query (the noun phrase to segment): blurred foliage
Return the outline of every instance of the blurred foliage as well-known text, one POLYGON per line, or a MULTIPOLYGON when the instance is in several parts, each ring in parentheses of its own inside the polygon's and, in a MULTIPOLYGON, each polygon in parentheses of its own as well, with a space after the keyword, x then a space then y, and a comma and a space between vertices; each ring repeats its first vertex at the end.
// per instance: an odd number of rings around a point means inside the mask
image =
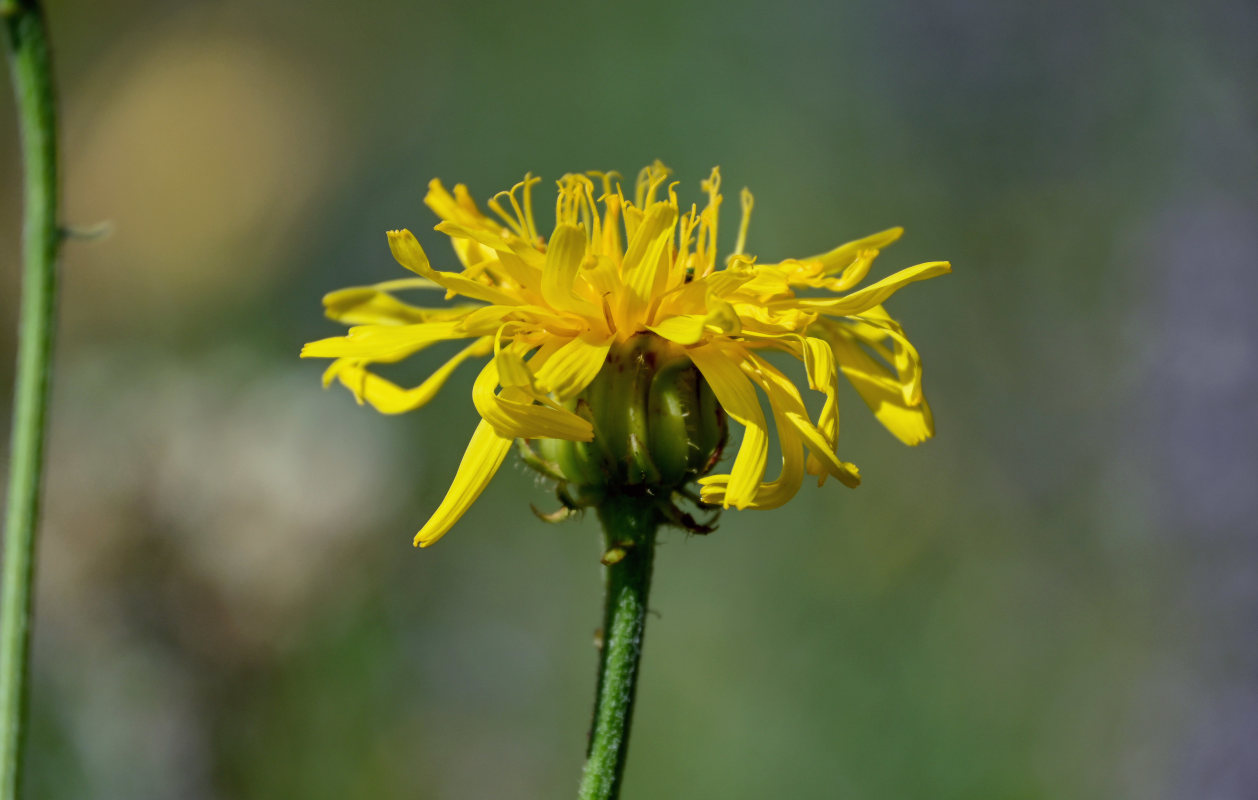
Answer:
MULTIPOLYGON (((630 174, 657 156, 674 168, 691 198, 712 165, 757 193, 749 249, 765 258, 804 255, 897 223, 909 230, 880 267, 950 258, 956 274, 903 291, 890 304, 923 352, 939 437, 917 450, 896 445, 847 394, 840 454, 862 466, 864 487, 807 490, 781 512, 725 514, 719 532, 701 539, 670 530, 662 545, 626 798, 1244 798, 1258 793, 1255 539, 1258 442, 1255 296, 1258 15, 1251 3, 871 2, 557 4, 62 2, 49 3, 64 96, 68 222, 112 221, 111 239, 68 247, 39 601, 31 796, 45 798, 552 798, 575 792, 591 698, 600 585, 594 520, 548 527, 527 512, 549 498, 523 470, 505 470, 446 541, 417 553, 408 538, 442 496, 474 422, 464 373, 426 410, 384 419, 317 385, 321 365, 296 361, 299 344, 336 330, 318 311, 323 291, 397 276, 383 231, 411 226, 437 261, 450 256, 421 200, 428 178, 465 182, 482 199, 523 175, 610 168, 630 174)), ((15 268, 19 212, 14 124, 7 95, 0 104, 0 259, 15 268)), ((0 352, 11 352, 16 268, 0 270, 0 352)))

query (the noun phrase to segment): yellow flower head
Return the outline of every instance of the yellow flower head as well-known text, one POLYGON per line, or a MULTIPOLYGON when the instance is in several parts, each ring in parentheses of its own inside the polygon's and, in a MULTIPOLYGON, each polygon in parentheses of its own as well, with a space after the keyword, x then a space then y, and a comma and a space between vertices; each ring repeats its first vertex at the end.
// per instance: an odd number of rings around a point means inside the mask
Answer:
POLYGON ((624 197, 615 173, 566 174, 558 183, 555 228, 548 238, 539 233, 530 198, 539 179, 531 176, 487 203, 494 216, 483 214, 462 184, 451 193, 434 179, 424 202, 443 220, 435 228, 450 237, 462 271, 436 271, 413 235, 407 229, 387 233, 393 257, 418 277, 332 292, 324 301, 329 318, 352 325, 347 335, 307 343, 301 356, 335 359, 324 375, 325 386, 335 379, 383 413, 400 413, 426 404, 464 360, 489 357, 473 387, 473 402, 481 418, 446 497, 415 538, 421 547, 435 542, 465 513, 500 467, 514 439, 593 440, 590 409, 573 402, 595 380, 611 355, 645 336, 652 347, 693 363, 724 412, 746 429, 730 472, 700 478, 702 501, 726 507, 772 509, 794 496, 806 473, 857 486, 858 469, 835 455, 838 432, 837 377, 843 373, 881 422, 901 441, 914 446, 934 434, 932 416, 922 393, 919 354, 880 304, 905 284, 950 272, 948 262, 932 262, 911 267, 858 289, 880 250, 900 237, 902 228, 889 229, 812 257, 762 264, 743 252, 753 198, 745 188, 741 194, 742 216, 733 253, 720 264, 717 249, 720 176, 716 168, 702 185, 707 206, 682 211, 667 169, 658 162, 639 173, 632 202, 624 197), (373 363, 392 363, 445 340, 464 340, 467 346, 417 387, 405 389, 368 370, 373 363), (772 349, 803 361, 809 389, 822 393, 825 401, 814 422, 796 385, 764 357, 772 349), (434 289, 470 302, 440 307, 415 306, 397 299, 396 291, 434 289), (770 436, 760 397, 767 399, 780 443, 783 464, 775 480, 764 481, 770 436))

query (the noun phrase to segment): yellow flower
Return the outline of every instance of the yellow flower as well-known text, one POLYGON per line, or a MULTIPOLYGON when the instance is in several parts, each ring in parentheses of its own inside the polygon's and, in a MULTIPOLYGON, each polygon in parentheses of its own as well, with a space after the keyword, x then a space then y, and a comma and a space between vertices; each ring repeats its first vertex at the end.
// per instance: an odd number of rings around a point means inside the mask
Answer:
POLYGON ((387 233, 393 257, 418 277, 332 292, 323 300, 329 317, 352 326, 347 335, 307 343, 301 356, 335 359, 324 375, 325 386, 335 379, 383 413, 400 413, 427 404, 462 361, 489 357, 474 384, 472 400, 481 418, 443 502, 415 537, 421 547, 435 542, 464 514, 496 473, 515 438, 590 441, 595 433, 588 414, 572 402, 592 383, 614 350, 640 335, 693 363, 726 414, 746 429, 730 472, 700 478, 702 501, 740 509, 778 507, 796 494, 805 473, 858 485, 858 470, 835 455, 840 420, 835 389, 841 371, 880 420, 902 442, 914 446, 934 434, 932 416, 922 393, 919 354, 881 304, 903 285, 950 272, 948 262, 921 263, 858 289, 879 251, 899 238, 903 229, 894 228, 848 243, 820 255, 761 265, 743 252, 753 198, 745 188, 741 194, 742 217, 733 254, 718 264, 717 246, 720 176, 716 168, 702 185, 708 204, 682 211, 667 169, 658 162, 639 173, 632 202, 624 198, 616 173, 567 174, 558 183, 555 229, 547 239, 540 235, 530 199, 537 178, 531 176, 487 203, 497 219, 481 212, 462 184, 451 193, 434 179, 424 202, 443 220, 435 228, 450 237, 462 271, 437 271, 409 230, 387 233), (466 341, 465 347, 420 385, 405 389, 368 370, 372 364, 393 363, 446 339, 466 341), (814 422, 796 385, 765 358, 766 351, 785 352, 804 362, 809 389, 822 393, 825 402, 814 422), (396 291, 434 289, 470 302, 440 307, 416 306, 397 299, 396 291), (783 457, 780 474, 765 482, 770 433, 759 395, 768 400, 783 457))

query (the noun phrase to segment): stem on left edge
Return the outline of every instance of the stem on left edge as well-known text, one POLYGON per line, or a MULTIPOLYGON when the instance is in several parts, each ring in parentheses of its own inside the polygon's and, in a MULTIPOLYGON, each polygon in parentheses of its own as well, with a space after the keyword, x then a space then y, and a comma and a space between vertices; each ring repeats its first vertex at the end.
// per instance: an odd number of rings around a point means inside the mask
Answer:
POLYGON ((24 177, 23 265, 5 535, 2 607, 0 611, 0 800, 14 800, 20 787, 24 746, 33 576, 54 332, 57 275, 55 262, 62 235, 57 221, 58 185, 55 98, 45 16, 38 0, 0 0, 0 21, 6 36, 20 132, 24 177))

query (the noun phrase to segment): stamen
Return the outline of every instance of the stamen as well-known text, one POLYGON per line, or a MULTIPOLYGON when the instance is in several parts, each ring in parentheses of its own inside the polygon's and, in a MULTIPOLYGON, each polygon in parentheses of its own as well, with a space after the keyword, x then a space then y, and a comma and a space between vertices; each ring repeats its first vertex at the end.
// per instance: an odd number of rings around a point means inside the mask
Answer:
POLYGON ((577 225, 580 214, 580 207, 582 191, 579 182, 584 176, 575 175, 570 173, 565 175, 558 183, 559 188, 556 206, 556 224, 562 224, 577 225))
POLYGON ((659 187, 671 172, 658 158, 649 166, 642 169, 639 173, 635 183, 635 205, 639 208, 645 210, 646 206, 655 201, 655 197, 659 187))
MULTIPOLYGON (((520 221, 523 237, 527 239, 530 233, 529 226, 522 209, 515 196, 515 192, 525 186, 525 182, 515 184, 508 194, 508 197, 518 220, 520 221)), ((530 177, 526 174, 525 181, 530 177)))
POLYGON ((653 174, 648 186, 644 202, 639 205, 645 211, 646 207, 655 202, 658 190, 670 174, 669 170, 663 166, 663 164, 657 161, 652 167, 659 170, 653 174))
POLYGON ((586 175, 601 179, 603 187, 603 195, 608 195, 613 194, 613 184, 624 178, 619 172, 614 170, 609 172, 593 171, 588 171, 586 175))
POLYGON ((696 269, 699 277, 705 276, 715 270, 716 231, 716 216, 710 203, 699 215, 699 223, 697 231, 695 251, 696 269))
POLYGON ((620 215, 620 208, 623 198, 619 192, 619 185, 616 193, 606 192, 601 199, 605 207, 605 213, 602 233, 603 237, 602 253, 610 257, 619 263, 622 252, 620 237, 620 227, 618 223, 620 215))
POLYGON ((717 243, 719 208, 722 198, 719 192, 721 180, 718 166, 714 167, 709 178, 701 182, 701 187, 709 196, 708 204, 700 215, 701 222, 697 242, 696 252, 702 269, 701 277, 715 270, 715 260, 717 243))
POLYGON ((741 208, 742 213, 739 230, 733 255, 741 255, 744 251, 751 214, 754 206, 754 199, 748 188, 744 187, 740 193, 741 208))
POLYGON ((690 210, 682 215, 678 229, 679 235, 679 242, 676 256, 678 263, 682 263, 689 257, 693 234, 698 223, 698 215, 697 208, 693 203, 690 210))
POLYGON ((714 167, 708 179, 701 181, 701 189, 709 194, 709 207, 719 207, 721 198, 719 192, 721 180, 719 171, 719 167, 714 167))
POLYGON ((635 180, 635 188, 634 203, 636 207, 640 208, 644 207, 646 191, 651 175, 651 166, 646 166, 640 170, 635 180))
POLYGON ((593 226, 593 220, 596 214, 591 197, 592 182, 585 175, 573 174, 572 179, 574 202, 578 206, 582 227, 587 232, 587 241, 593 226))
MULTIPOLYGON (((519 219, 512 219, 505 211, 499 202, 499 198, 505 195, 510 197, 512 193, 505 191, 501 191, 492 197, 487 204, 490 209, 501 218, 507 227, 514 233, 523 238, 527 238, 527 233, 519 219)), ((516 204, 512 197, 512 205, 516 204)))
POLYGON ((534 176, 530 173, 526 173, 523 183, 522 199, 523 203, 525 219, 525 224, 529 234, 530 242, 536 242, 540 237, 535 224, 532 207, 531 194, 531 186, 541 182, 541 178, 534 176))
POLYGON ((589 223, 587 227, 587 237, 592 254, 598 254, 598 247, 602 240, 601 227, 601 222, 596 202, 593 196, 593 182, 587 179, 582 182, 583 194, 583 201, 589 212, 589 223))
POLYGON ((605 319, 612 334, 616 333, 617 328, 609 302, 608 297, 610 293, 604 293, 601 297, 601 304, 605 319))

